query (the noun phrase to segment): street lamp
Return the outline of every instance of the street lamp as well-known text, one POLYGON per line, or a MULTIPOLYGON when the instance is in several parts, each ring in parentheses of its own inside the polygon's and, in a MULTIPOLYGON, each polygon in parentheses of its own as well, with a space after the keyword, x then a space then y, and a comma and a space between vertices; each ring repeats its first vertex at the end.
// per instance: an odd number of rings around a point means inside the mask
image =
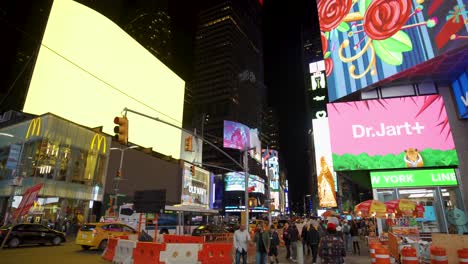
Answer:
POLYGON ((21 174, 20 172, 21 158, 23 153, 24 145, 24 139, 18 137, 12 134, 1 132, 0 131, 0 136, 2 136, 12 138, 18 138, 21 142, 21 148, 19 153, 18 160, 11 183, 9 185, 11 186, 11 190, 8 205, 6 213, 5 211, 3 222, 5 226, 8 222, 8 218, 11 213, 11 211, 13 203, 14 195, 16 187, 21 186, 22 180, 21 174), (17 177, 16 175, 21 175, 17 177))
POLYGON ((132 149, 138 148, 138 146, 129 146, 131 147, 121 148, 117 148, 113 147, 109 149, 112 151, 113 150, 117 150, 121 152, 120 159, 119 168, 117 174, 118 175, 114 178, 116 182, 115 183, 115 199, 113 207, 114 209, 114 213, 117 212, 118 206, 118 198, 119 192, 118 194, 119 188, 119 184, 121 179, 122 173, 123 160, 125 151, 132 149))

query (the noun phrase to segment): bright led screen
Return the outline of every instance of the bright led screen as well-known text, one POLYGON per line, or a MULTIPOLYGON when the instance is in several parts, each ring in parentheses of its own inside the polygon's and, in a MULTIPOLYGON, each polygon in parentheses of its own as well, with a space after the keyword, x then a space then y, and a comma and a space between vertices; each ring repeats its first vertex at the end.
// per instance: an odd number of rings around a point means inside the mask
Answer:
MULTIPOLYGON (((113 134, 113 119, 120 114, 125 107, 162 119, 180 127, 182 123, 184 92, 184 81, 110 20, 89 8, 70 0, 56 0, 53 4, 23 110, 32 114, 54 113, 77 123, 90 127, 103 126, 104 133, 113 134)), ((154 151, 180 158, 181 131, 163 124, 129 113, 129 141, 145 147, 152 147, 154 151)))
MULTIPOLYGON (((245 180, 244 173, 234 172, 230 172, 225 174, 225 179, 224 177, 225 185, 225 191, 245 191, 245 180)), ((260 193, 264 194, 265 192, 264 180, 261 178, 255 175, 249 175, 249 190, 247 191, 254 193, 260 193)))
POLYGON ((317 0, 323 51, 328 81, 329 100, 333 101, 398 73, 414 67, 449 51, 468 46, 468 28, 467 24, 468 14, 465 9, 466 1, 458 0, 428 0, 424 1, 404 0, 317 0))
POLYGON ((224 148, 230 148, 234 149, 245 150, 250 147, 250 128, 243 124, 231 121, 226 121, 225 119, 224 124, 224 131, 223 144, 224 148))
POLYGON ((450 126, 443 99, 439 94, 430 96, 408 97, 400 98, 328 104, 328 108, 331 144, 332 148, 334 169, 338 171, 347 170, 361 170, 416 167, 438 167, 459 165, 450 126))

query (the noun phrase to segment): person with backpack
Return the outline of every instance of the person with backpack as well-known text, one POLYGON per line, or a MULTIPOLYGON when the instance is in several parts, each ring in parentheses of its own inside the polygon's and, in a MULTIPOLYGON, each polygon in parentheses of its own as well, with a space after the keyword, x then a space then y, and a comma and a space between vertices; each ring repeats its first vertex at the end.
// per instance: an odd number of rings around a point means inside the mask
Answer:
POLYGON ((280 242, 279 236, 276 230, 274 225, 272 225, 271 224, 269 233, 270 235, 270 249, 268 253, 268 255, 270 259, 270 263, 273 264, 275 259, 276 264, 279 264, 278 255, 278 249, 280 242))
POLYGON ((321 240, 319 248, 319 255, 321 258, 321 264, 344 264, 344 257, 346 256, 346 252, 344 247, 344 243, 341 237, 337 236, 336 231, 336 225, 333 223, 328 223, 327 228, 327 234, 321 240))
POLYGON ((343 227, 342 226, 343 235, 345 246, 346 252, 350 252, 351 250, 350 239, 351 241, 350 229, 350 225, 349 225, 347 220, 344 220, 343 227))

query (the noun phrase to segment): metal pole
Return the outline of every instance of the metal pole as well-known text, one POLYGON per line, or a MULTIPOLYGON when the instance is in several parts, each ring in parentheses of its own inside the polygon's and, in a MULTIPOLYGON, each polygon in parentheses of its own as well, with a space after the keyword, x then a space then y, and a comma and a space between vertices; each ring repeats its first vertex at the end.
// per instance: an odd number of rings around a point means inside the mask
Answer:
POLYGON ((245 198, 244 196, 245 202, 244 200, 245 208, 245 218, 247 231, 249 231, 249 203, 248 184, 249 180, 248 169, 248 150, 245 150, 243 153, 243 159, 245 183, 245 198))
POLYGON ((119 168, 120 177, 117 176, 119 175, 116 175, 115 180, 116 180, 115 191, 114 212, 118 219, 120 211, 119 213, 117 210, 119 209, 118 204, 118 197, 119 185, 122 175, 122 169, 123 163, 124 153, 126 149, 121 149, 121 154, 119 168))

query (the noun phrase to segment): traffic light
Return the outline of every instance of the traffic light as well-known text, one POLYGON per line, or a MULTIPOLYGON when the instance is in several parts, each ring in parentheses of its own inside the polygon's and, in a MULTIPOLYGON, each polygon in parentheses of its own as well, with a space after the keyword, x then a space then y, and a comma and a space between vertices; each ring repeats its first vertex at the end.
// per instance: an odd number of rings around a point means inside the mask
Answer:
POLYGON ((196 169, 194 165, 192 165, 190 169, 191 169, 191 172, 192 176, 195 176, 196 169))
POLYGON ((193 150, 193 137, 191 136, 189 136, 185 138, 185 151, 189 151, 192 152, 193 150))
POLYGON ((114 123, 118 125, 114 127, 114 132, 116 133, 115 137, 119 143, 126 145, 128 142, 128 121, 127 117, 123 116, 124 117, 115 117, 114 119, 114 123))

